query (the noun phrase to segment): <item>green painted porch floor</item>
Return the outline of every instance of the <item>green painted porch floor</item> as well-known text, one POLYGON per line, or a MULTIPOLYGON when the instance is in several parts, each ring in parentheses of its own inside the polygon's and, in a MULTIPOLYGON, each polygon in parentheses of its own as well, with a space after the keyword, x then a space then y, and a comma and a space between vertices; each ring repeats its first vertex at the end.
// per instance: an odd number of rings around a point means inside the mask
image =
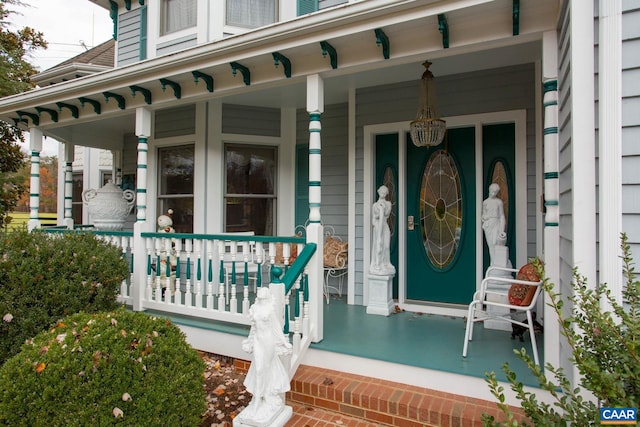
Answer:
MULTIPOLYGON (((496 372, 498 380, 506 381, 506 376, 502 370, 503 362, 509 362, 509 366, 517 375, 517 379, 526 385, 538 387, 538 383, 526 366, 512 351, 524 347, 531 354, 531 343, 527 332, 524 336, 524 341, 512 340, 510 331, 486 330, 482 324, 475 324, 474 339, 469 344, 467 358, 462 357, 465 328, 465 320, 459 317, 403 312, 395 313, 389 316, 370 315, 366 313, 366 307, 346 304, 346 300, 332 296, 330 303, 324 305, 324 338, 321 342, 310 345, 313 348, 338 353, 412 366, 483 378, 486 372, 496 372)), ((544 364, 543 335, 536 336, 541 364, 544 364)))

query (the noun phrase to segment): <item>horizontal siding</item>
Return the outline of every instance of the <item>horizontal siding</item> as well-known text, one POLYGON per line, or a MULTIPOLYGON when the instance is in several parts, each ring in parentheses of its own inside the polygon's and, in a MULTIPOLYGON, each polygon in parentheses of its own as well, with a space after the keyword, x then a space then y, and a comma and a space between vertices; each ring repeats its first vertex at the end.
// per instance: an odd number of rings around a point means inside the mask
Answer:
POLYGON ((640 1, 623 1, 622 30, 622 148, 622 228, 627 234, 634 258, 638 260, 640 256, 640 146, 638 142, 640 138, 640 1))
POLYGON ((318 6, 319 10, 338 5, 348 3, 348 0, 319 0, 318 2, 318 6))
POLYGON ((184 49, 191 47, 196 46, 197 42, 197 35, 196 33, 170 40, 156 45, 156 52, 157 56, 161 56, 184 49))
POLYGON ((222 113, 222 133, 253 135, 279 137, 280 135, 280 110, 275 108, 270 108, 225 104, 224 103, 222 113))
POLYGON ((156 139, 177 136, 195 134, 195 104, 188 105, 155 111, 155 121, 154 136, 156 139))
POLYGON ((117 65, 121 66, 139 61, 140 49, 140 8, 135 9, 121 14, 118 19, 118 36, 117 65))

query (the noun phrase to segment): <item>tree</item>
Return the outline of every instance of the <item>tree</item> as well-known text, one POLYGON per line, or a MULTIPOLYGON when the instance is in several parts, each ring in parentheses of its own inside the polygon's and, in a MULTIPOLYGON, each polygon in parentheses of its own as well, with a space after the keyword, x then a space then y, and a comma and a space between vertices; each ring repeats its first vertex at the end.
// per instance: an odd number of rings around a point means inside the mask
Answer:
MULTIPOLYGON (((558 317, 560 328, 572 353, 570 360, 577 368, 581 376, 578 388, 571 383, 562 369, 547 364, 545 368, 555 380, 548 379, 539 366, 535 365, 524 349, 516 352, 536 377, 542 391, 549 393, 555 401, 551 404, 538 401, 534 393, 527 392, 506 363, 503 367, 510 385, 526 414, 534 426, 585 426, 598 424, 600 407, 637 408, 640 404, 640 282, 636 279, 630 247, 627 242, 627 236, 623 233, 621 239, 624 285, 623 292, 623 304, 618 304, 605 283, 592 290, 588 285, 585 278, 574 271, 573 295, 566 298, 571 304, 570 315, 564 315, 562 295, 553 290, 553 285, 546 277, 543 286, 549 297, 551 306, 558 317), (581 389, 587 389, 596 399, 596 403, 584 396, 581 389), (603 309, 603 302, 611 308, 603 309)), ((505 413, 507 421, 498 423, 491 416, 485 415, 483 420, 484 426, 517 426, 529 424, 518 422, 505 403, 504 388, 498 384, 494 373, 488 373, 487 378, 491 392, 499 400, 498 407, 505 413)), ((545 277, 542 265, 538 264, 540 276, 545 277)))
MULTIPOLYGON (((20 0, 0 0, 0 98, 26 91, 34 87, 34 85, 29 78, 38 72, 28 61, 28 55, 35 50, 47 47, 42 34, 29 27, 12 31, 9 24, 9 17, 17 12, 9 9, 10 6, 24 5, 20 0)), ((18 142, 24 141, 22 131, 14 124, 0 122, 0 227, 6 223, 7 213, 15 207, 21 194, 27 189, 15 174, 26 161, 25 155, 21 152, 18 142)))
MULTIPOLYGON (((57 210, 57 185, 58 159, 54 156, 45 156, 40 159, 40 191, 39 195, 40 200, 39 211, 45 213, 55 213, 57 210)), ((30 204, 30 198, 29 193, 23 193, 20 198, 15 208, 16 212, 29 212, 30 204)), ((28 187, 30 183, 30 164, 25 164, 15 175, 19 177, 24 186, 28 187)))

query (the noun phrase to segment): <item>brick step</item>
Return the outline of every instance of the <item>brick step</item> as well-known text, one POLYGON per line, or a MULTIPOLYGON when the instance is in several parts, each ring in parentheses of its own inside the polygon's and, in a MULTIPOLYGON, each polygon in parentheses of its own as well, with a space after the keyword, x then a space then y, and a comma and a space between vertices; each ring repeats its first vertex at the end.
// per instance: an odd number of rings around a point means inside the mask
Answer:
MULTIPOLYGON (((325 419, 335 419, 337 413, 357 420, 364 420, 364 424, 345 421, 338 423, 343 425, 428 426, 440 427, 459 426, 482 426, 481 417, 484 412, 501 420, 505 418, 493 402, 377 379, 331 370, 303 365, 299 367, 291 383, 291 391, 287 393, 287 402, 297 408, 296 413, 288 425, 296 425, 295 418, 306 408, 312 413, 312 408, 322 409, 325 419)), ((524 412, 518 408, 511 408, 517 416, 524 418, 524 412)), ((314 425, 336 425, 331 423, 314 425)))

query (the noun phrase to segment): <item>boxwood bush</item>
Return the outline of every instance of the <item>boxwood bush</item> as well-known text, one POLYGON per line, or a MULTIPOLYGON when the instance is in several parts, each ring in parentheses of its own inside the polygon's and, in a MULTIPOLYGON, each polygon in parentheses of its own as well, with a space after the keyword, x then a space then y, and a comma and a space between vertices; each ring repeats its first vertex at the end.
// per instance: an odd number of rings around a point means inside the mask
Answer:
POLYGON ((204 363, 198 353, 186 343, 183 333, 166 319, 154 318, 142 312, 131 312, 122 308, 108 313, 78 313, 63 319, 50 329, 41 333, 23 345, 20 353, 6 361, 0 369, 0 425, 21 426, 105 426, 116 425, 139 426, 197 426, 206 407, 204 387, 204 363))
POLYGON ((121 282, 129 275, 127 262, 122 258, 120 249, 98 240, 94 235, 85 233, 70 233, 62 235, 55 235, 39 232, 17 231, 0 235, 0 331, 0 364, 19 351, 20 346, 28 339, 50 326, 63 316, 81 311, 92 312, 114 310, 117 306, 116 296, 121 282))

